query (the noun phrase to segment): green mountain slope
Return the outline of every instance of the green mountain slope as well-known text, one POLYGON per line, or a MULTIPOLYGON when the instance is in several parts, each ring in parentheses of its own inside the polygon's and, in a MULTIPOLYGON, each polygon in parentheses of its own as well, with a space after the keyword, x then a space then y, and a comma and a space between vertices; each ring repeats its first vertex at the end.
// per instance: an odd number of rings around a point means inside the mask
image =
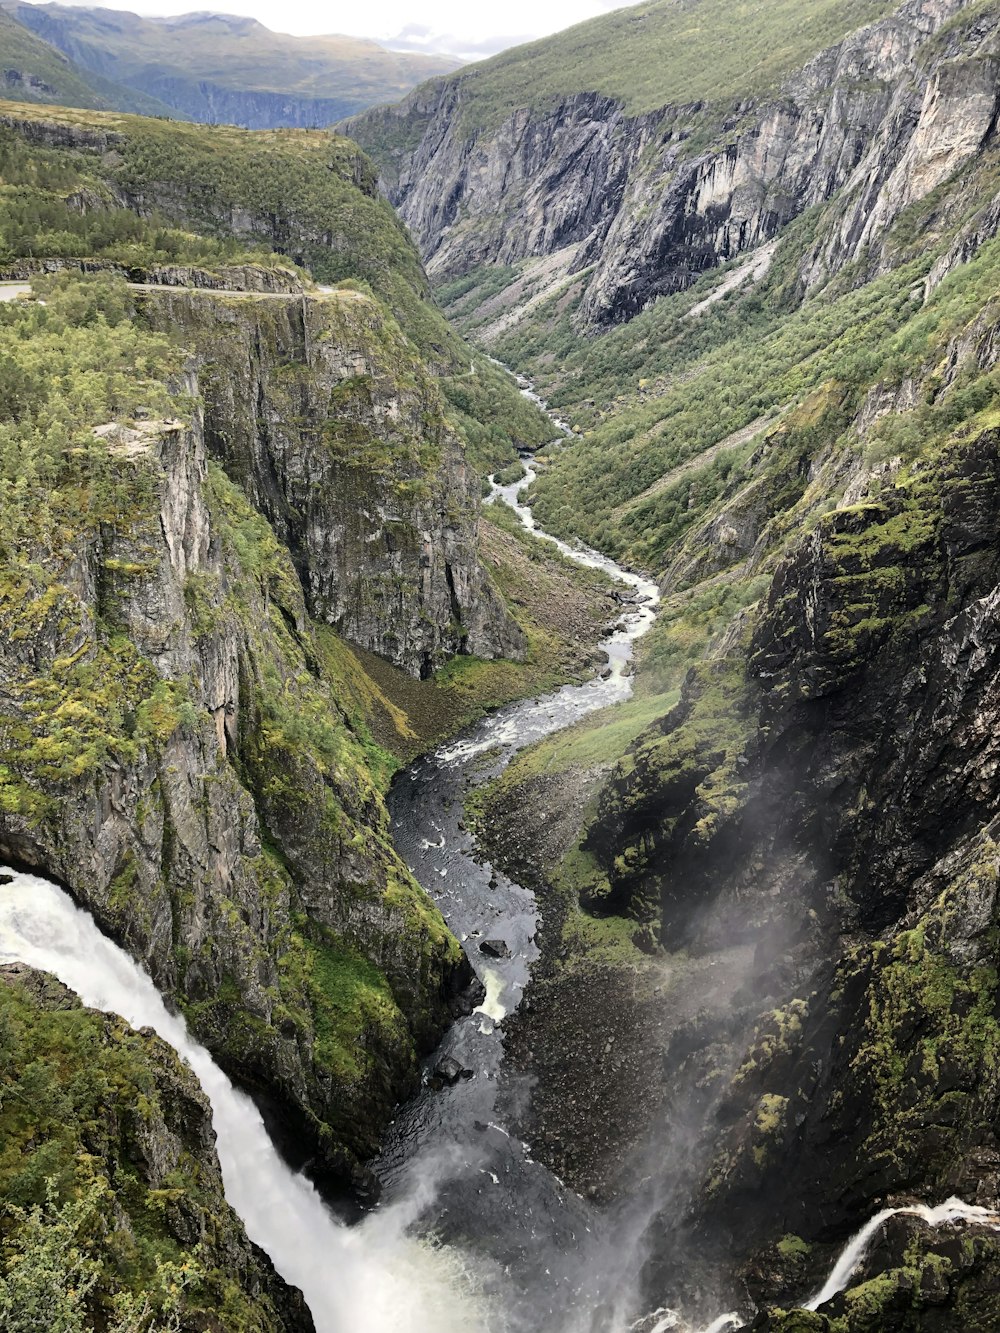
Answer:
POLYGON ((50 977, 16 963, 0 966, 0 1122, 5 1150, 1 1163, 3 1263, 0 1267, 0 1318, 7 1333, 32 1333, 43 1328, 79 1333, 101 1327, 119 1333, 152 1328, 195 1327, 224 1311, 228 1327, 251 1333, 311 1333, 314 1327, 300 1294, 279 1279, 225 1199, 210 1106, 190 1069, 152 1032, 138 1033, 117 1017, 82 1008, 76 996, 50 977))
MULTIPOLYGON (((654 1160, 643 1125, 696 1126, 680 1183, 673 1137, 659 1141, 668 1207, 648 1225, 649 1310, 726 1273, 748 1328, 859 1333, 864 1329, 997 1328, 996 1243, 964 1240, 961 1251, 901 1220, 837 1299, 817 1315, 791 1312, 829 1268, 845 1238, 888 1202, 1000 1195, 994 1148, 1000 1093, 997 722, 1000 693, 1000 156, 995 135, 1000 4, 947 1, 901 9, 804 66, 763 99, 759 61, 749 60, 739 118, 630 120, 591 99, 543 105, 478 140, 475 176, 455 215, 494 181, 516 179, 517 200, 491 199, 464 254, 442 263, 441 300, 497 355, 527 375, 578 434, 543 451, 531 495, 539 522, 652 572, 664 594, 658 622, 641 644, 634 698, 520 755, 476 810, 490 847, 540 893, 546 933, 530 1010, 511 1025, 508 1051, 538 1082, 521 1128, 546 1161, 581 1193, 629 1189, 613 1167, 624 1137, 654 1160), (573 1122, 593 1089, 630 1079, 617 1122, 602 1095, 590 1143, 573 1122), (503 247, 521 203, 538 247, 529 256, 503 247), (509 151, 516 125, 519 170, 502 179, 481 167, 487 153, 509 151), (593 320, 595 282, 627 293, 593 320), (599 209, 617 210, 629 137, 631 181, 611 227, 599 209), (627 1033, 610 996, 623 994, 636 1018, 627 1033), (591 210, 575 235, 573 207, 582 197, 591 210)), ((465 129, 435 161, 439 137, 396 145, 401 198, 452 199, 465 129)), ((720 63, 720 89, 740 97, 714 33, 703 44, 720 63)), ((462 113, 442 99, 433 109, 437 129, 462 113)), ((704 95, 696 61, 684 95, 704 95)), ((614 71, 628 43, 605 54, 614 71)))
POLYGON ((547 438, 548 424, 491 363, 461 341, 431 302, 419 260, 355 144, 324 132, 236 130, 96 112, 0 103, 0 230, 5 274, 31 279, 36 299, 0 302, 0 856, 59 879, 142 961, 235 1078, 277 1100, 290 1133, 339 1181, 359 1180, 393 1106, 419 1082, 419 1058, 447 1023, 470 976, 460 948, 393 849, 383 795, 400 756, 486 706, 579 669, 565 639, 514 621, 503 595, 505 576, 481 536, 479 471, 512 460, 517 442, 547 438), (396 692, 420 715, 412 726, 396 692))
POLYGON ((34 34, 5 11, 0 10, 0 77, 5 95, 27 102, 57 105, 72 105, 89 108, 113 108, 148 115, 169 114, 169 108, 152 97, 118 86, 110 79, 83 71, 63 53, 34 34))
POLYGON ((398 98, 424 79, 457 67, 454 59, 388 51, 373 41, 341 36, 296 37, 271 31, 252 19, 203 12, 174 19, 150 19, 123 11, 45 4, 10 3, 6 7, 22 24, 70 56, 84 70, 159 99, 186 118, 208 122, 233 122, 254 128, 322 126, 373 104, 398 98))
POLYGON ((553 100, 581 92, 595 92, 619 100, 629 116, 700 101, 721 102, 762 93, 776 86, 782 75, 845 34, 897 7, 889 0, 757 0, 658 0, 652 4, 638 4, 578 25, 556 35, 505 52, 453 77, 462 99, 462 122, 493 128, 517 107, 540 110, 553 100))

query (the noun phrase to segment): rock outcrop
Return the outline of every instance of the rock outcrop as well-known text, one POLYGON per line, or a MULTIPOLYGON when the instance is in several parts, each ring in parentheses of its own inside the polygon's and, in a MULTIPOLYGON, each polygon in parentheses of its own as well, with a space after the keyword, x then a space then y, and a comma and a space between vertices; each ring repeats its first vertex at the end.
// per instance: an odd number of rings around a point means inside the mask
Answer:
POLYGON ((25 256, 45 275, 45 302, 10 306, 9 319, 39 333, 43 359, 60 346, 60 374, 40 374, 29 336, 12 335, 0 482, 0 854, 61 882, 146 968, 230 1074, 259 1097, 291 1150, 319 1174, 357 1183, 395 1104, 419 1083, 419 1060, 466 1000, 473 973, 460 947, 393 849, 384 797, 393 759, 372 740, 362 699, 381 697, 348 640, 426 678, 454 655, 523 656, 524 640, 478 557, 480 484, 464 452, 460 421, 499 437, 504 401, 523 406, 509 377, 470 370, 465 347, 429 302, 419 261, 358 148, 332 135, 262 136, 129 119, 13 109, 0 130, 30 193, 37 150, 59 165, 65 197, 53 204, 69 229, 54 253, 25 256), (338 285, 324 288, 259 248, 263 241, 336 267, 338 285), (467 387, 460 410, 443 397, 457 358, 467 387), (95 234, 131 237, 90 259, 95 234))
POLYGON ((319 296, 263 300, 166 290, 148 295, 142 306, 152 326, 183 331, 198 364, 208 447, 293 554, 311 616, 415 675, 426 677, 457 652, 485 658, 523 655, 524 641, 480 563, 477 542, 480 486, 447 419, 441 396, 411 347, 376 301, 350 289, 319 296))

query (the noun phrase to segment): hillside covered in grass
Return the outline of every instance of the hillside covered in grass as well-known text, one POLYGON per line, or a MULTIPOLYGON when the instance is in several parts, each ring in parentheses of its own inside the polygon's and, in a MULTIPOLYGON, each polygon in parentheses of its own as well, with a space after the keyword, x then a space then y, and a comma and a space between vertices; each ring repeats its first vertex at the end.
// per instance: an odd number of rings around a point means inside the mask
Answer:
POLYGON ((3 66, 2 85, 4 94, 24 102, 92 108, 112 108, 150 115, 167 114, 168 108, 140 90, 129 90, 78 66, 66 55, 16 20, 6 9, 0 12, 0 62, 3 66))
MULTIPOLYGON (((503 373, 464 343, 435 308, 415 250, 374 185, 374 172, 354 144, 319 132, 250 132, 6 103, 0 107, 0 214, 6 274, 31 290, 0 305, 0 856, 62 882, 144 966, 235 1080, 270 1101, 280 1126, 325 1180, 363 1188, 382 1124, 419 1081, 419 1059, 471 997, 465 955, 392 846, 384 792, 401 758, 490 705, 581 670, 580 646, 514 605, 520 571, 509 573, 480 529, 481 465, 509 463, 517 444, 546 438, 550 427, 503 373)), ((60 1179, 51 1201, 41 1168, 23 1190, 23 1207, 61 1212, 74 1188, 60 1179)))
POLYGON ((656 0, 620 9, 541 40, 512 49, 451 77, 448 82, 460 103, 461 125, 493 131, 516 109, 544 112, 550 105, 575 94, 593 93, 615 100, 631 118, 668 106, 734 102, 778 89, 783 78, 816 53, 856 29, 891 12, 896 6, 885 0, 811 0, 807 5, 791 0, 766 3, 762 0, 656 0))

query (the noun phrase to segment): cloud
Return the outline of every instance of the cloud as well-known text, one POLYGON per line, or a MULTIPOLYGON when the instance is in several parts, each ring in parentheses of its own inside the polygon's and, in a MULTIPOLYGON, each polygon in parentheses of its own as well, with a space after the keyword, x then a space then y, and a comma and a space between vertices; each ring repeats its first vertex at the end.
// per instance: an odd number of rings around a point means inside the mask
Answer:
POLYGON ((470 63, 487 58, 503 50, 533 40, 534 33, 485 37, 478 40, 451 32, 441 32, 425 25, 409 24, 397 34, 387 39, 382 39, 381 44, 392 50, 450 55, 470 63))

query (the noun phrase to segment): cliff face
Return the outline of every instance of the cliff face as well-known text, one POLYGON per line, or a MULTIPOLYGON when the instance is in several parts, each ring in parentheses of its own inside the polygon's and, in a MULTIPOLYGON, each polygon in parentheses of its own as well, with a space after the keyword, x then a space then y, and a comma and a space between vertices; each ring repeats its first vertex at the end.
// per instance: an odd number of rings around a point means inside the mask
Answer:
MULTIPOLYGON (((435 1043, 473 977, 459 945, 393 850, 383 793, 395 760, 372 739, 365 700, 383 700, 390 732, 415 735, 369 677, 347 640, 425 678, 452 656, 523 656, 525 641, 478 558, 479 486, 458 432, 481 430, 504 456, 504 404, 523 405, 508 377, 479 366, 429 302, 420 263, 356 147, 332 135, 256 135, 107 116, 85 123, 71 110, 37 118, 26 108, 8 108, 3 134, 8 173, 64 230, 20 253, 44 298, 5 308, 0 447, 0 853, 62 882, 151 973, 230 1074, 258 1095, 297 1156, 339 1181, 359 1181, 393 1107, 417 1085, 420 1056, 435 1043), (315 257, 341 285, 324 288, 259 247, 261 240, 315 257), (43 159, 60 189, 40 199, 37 163, 43 159), (459 361, 463 409, 444 402, 459 361)), ((9 240, 22 216, 8 195, 9 240)))
POLYGON ((293 553, 311 616, 416 675, 426 676, 456 652, 488 658, 523 654, 524 640, 478 561, 479 485, 445 416, 441 396, 411 347, 382 307, 361 292, 348 289, 325 296, 259 300, 170 291, 151 293, 142 303, 152 326, 183 331, 199 364, 208 448, 293 553))
POLYGON ((126 1300, 133 1316, 145 1306, 186 1330, 214 1326, 224 1309, 228 1327, 248 1333, 312 1333, 313 1323, 300 1293, 280 1280, 266 1255, 249 1241, 241 1221, 225 1200, 209 1104, 192 1073, 166 1044, 150 1032, 134 1033, 122 1020, 81 1007, 78 998, 51 977, 16 964, 0 967, 0 1011, 3 1021, 2 1120, 8 1155, 4 1169, 4 1262, 0 1270, 0 1310, 7 1326, 25 1329, 74 1315, 72 1327, 104 1326, 113 1300, 126 1300), (178 1281, 179 1309, 161 1308, 169 1283, 178 1281), (41 1227, 32 1224, 30 1208, 44 1208, 41 1227), (30 1103, 33 1120, 25 1125, 23 1107, 30 1103))
POLYGON ((840 192, 838 224, 803 264, 802 281, 811 286, 850 262, 889 225, 908 204, 924 198, 978 151, 992 128, 996 107, 997 16, 988 8, 962 20, 963 0, 911 0, 895 13, 845 38, 784 79, 778 93, 725 104, 670 105, 639 116, 628 116, 619 101, 584 91, 540 108, 514 110, 497 128, 472 125, 462 113, 462 83, 456 77, 419 89, 398 106, 367 113, 349 122, 350 131, 378 160, 389 197, 411 229, 434 276, 455 277, 484 264, 504 264, 565 249, 567 270, 585 275, 579 316, 591 326, 621 323, 663 294, 685 288, 702 272, 763 245, 799 214, 840 192))
POLYGON ((510 1061, 538 1080, 521 1128, 544 1160, 579 1192, 614 1198, 649 1240, 644 1309, 679 1304, 707 1324, 720 1308, 756 1309, 755 1331, 992 1330, 998 1320, 996 1235, 973 1229, 959 1239, 899 1217, 844 1294, 820 1314, 794 1310, 825 1278, 846 1239, 883 1207, 957 1195, 995 1210, 1000 1202, 997 1063, 997 656, 999 494, 995 5, 912 5, 836 43, 783 82, 780 98, 747 93, 723 124, 706 106, 633 116, 577 99, 533 110, 518 145, 546 129, 556 156, 534 179, 552 181, 567 162, 557 136, 578 128, 581 159, 620 183, 616 154, 637 152, 622 195, 549 237, 540 197, 485 170, 495 132, 480 116, 459 170, 460 103, 439 140, 427 128, 414 152, 455 166, 458 198, 473 178, 519 221, 502 235, 456 214, 449 229, 423 212, 405 149, 382 158, 389 189, 427 221, 425 245, 443 274, 562 246, 562 277, 557 266, 523 265, 511 287, 530 308, 507 330, 500 273, 454 282, 445 297, 580 428, 572 443, 545 452, 532 495, 542 525, 586 540, 660 576, 660 618, 640 648, 635 697, 609 725, 520 756, 484 802, 490 848, 542 895, 542 953, 527 1004, 508 1027, 510 1061), (739 250, 756 250, 754 261, 692 293, 674 290, 739 250), (610 148, 596 128, 611 118, 619 131, 610 148))
MULTIPOLYGON (((901 372, 898 367, 847 405, 828 382, 817 400, 837 403, 825 428, 815 400, 764 432, 702 521, 672 547, 662 625, 652 631, 646 669, 655 674, 671 615, 686 650, 700 622, 690 607, 730 605, 655 724, 642 728, 609 777, 590 775, 597 795, 580 839, 547 876, 596 914, 631 918, 636 942, 657 954, 641 1019, 649 1028, 646 1059, 628 1063, 630 1047, 616 1038, 614 1049, 632 1089, 627 1102, 654 1105, 643 1163, 665 1161, 669 1208, 652 1210, 650 1296, 741 1301, 747 1289, 762 1313, 754 1329, 991 1329, 996 1319, 996 1240, 986 1234, 953 1245, 901 1220, 845 1297, 819 1316, 767 1315, 817 1289, 845 1237, 883 1206, 916 1198, 936 1202, 955 1194, 995 1210, 1000 1199, 998 1121, 997 820, 1000 813, 997 754, 1000 450, 992 388, 997 362, 997 310, 975 270, 964 277, 971 303, 901 372), (720 1280, 735 1269, 731 1292, 719 1298, 720 1280), (969 392, 968 417, 952 395, 969 392)), ((524 1046, 545 1051, 544 1013, 561 1013, 587 962, 560 964, 574 940, 556 934, 534 1010, 522 1019, 524 1046)), ((542 1071, 541 1105, 551 1109, 553 1084, 566 1094, 567 1062, 560 1051, 542 1071)), ((565 1143, 575 1141, 558 1114, 553 1125, 529 1127, 537 1142, 565 1143)), ((599 1052, 582 1061, 568 1093, 592 1086, 599 1052)), ((563 811, 556 779, 547 798, 572 822, 579 778, 572 778, 563 811)), ((607 1186, 608 1153, 572 1181, 607 1186)), ((544 752, 528 772, 548 774, 544 752)), ((524 788, 537 809, 538 780, 524 788)))
POLYGON ((349 1175, 351 1161, 374 1150, 378 1123, 416 1079, 416 1054, 448 1022, 451 998, 470 977, 459 949, 391 849, 383 800, 338 705, 339 684, 325 643, 310 620, 291 560, 268 526, 206 457, 200 411, 187 423, 148 422, 133 430, 110 426, 98 438, 123 477, 127 501, 114 519, 81 530, 64 547, 35 548, 43 562, 7 583, 2 646, 3 709, 8 783, 0 841, 3 853, 59 879, 148 967, 159 987, 182 1002, 193 1028, 235 1076, 270 1095, 330 1170, 349 1175))

